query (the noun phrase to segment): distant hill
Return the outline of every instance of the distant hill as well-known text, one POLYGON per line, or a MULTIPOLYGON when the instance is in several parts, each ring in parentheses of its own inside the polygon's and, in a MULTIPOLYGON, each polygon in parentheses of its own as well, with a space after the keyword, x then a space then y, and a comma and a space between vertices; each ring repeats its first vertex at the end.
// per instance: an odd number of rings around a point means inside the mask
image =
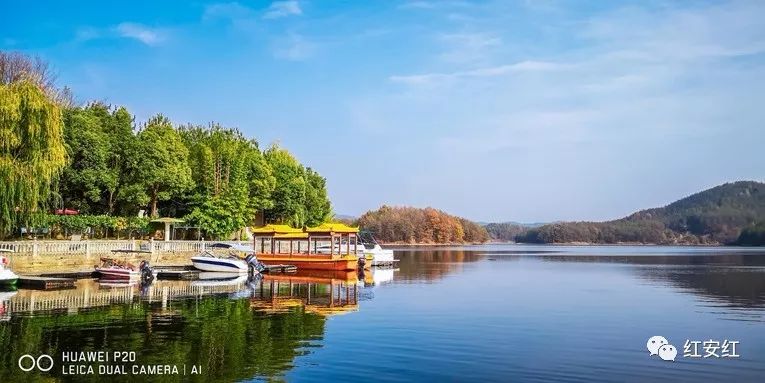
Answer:
POLYGON ((509 222, 493 223, 478 223, 486 228, 492 240, 506 242, 515 240, 517 236, 527 233, 531 229, 545 225, 545 223, 522 223, 510 221, 509 222))
POLYGON ((354 224, 358 219, 358 217, 350 215, 342 214, 335 214, 333 218, 334 221, 342 222, 348 224, 354 224))
POLYGON ((481 243, 489 240, 489 235, 484 227, 466 219, 454 216, 433 208, 422 208, 388 206, 384 205, 377 210, 367 212, 360 217, 357 222, 362 229, 369 231, 380 241, 386 243, 448 244, 453 243, 481 243))
POLYGON ((765 223, 765 184, 753 181, 741 181, 725 184, 694 194, 663 207, 643 210, 621 219, 604 222, 564 222, 545 225, 527 231, 516 236, 516 241, 539 243, 640 243, 663 244, 737 244, 743 231, 748 244, 762 237, 760 229, 765 223))

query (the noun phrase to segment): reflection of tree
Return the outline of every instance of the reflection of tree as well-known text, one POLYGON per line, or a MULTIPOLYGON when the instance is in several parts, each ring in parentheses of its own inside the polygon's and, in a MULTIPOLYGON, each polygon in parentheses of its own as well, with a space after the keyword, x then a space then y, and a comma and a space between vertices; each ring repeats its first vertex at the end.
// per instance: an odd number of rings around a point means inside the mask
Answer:
POLYGON ((400 270, 396 275, 396 280, 411 281, 423 280, 430 281, 438 280, 451 273, 461 270, 464 263, 476 262, 486 257, 478 252, 471 251, 442 249, 434 250, 428 250, 419 249, 413 250, 395 251, 396 258, 400 260, 398 264, 400 270))
POLYGON ((765 307, 765 274, 761 268, 765 263, 765 259, 757 255, 737 254, 728 254, 690 255, 598 255, 547 255, 539 256, 540 260, 555 262, 572 262, 617 263, 639 265, 637 272, 640 277, 648 280, 669 283, 701 297, 727 304, 733 307, 765 307))
POLYGON ((765 307, 765 273, 761 270, 753 270, 741 268, 718 268, 696 267, 692 268, 645 268, 639 269, 638 276, 653 281, 667 282, 684 290, 707 299, 724 303, 729 306, 742 308, 765 307))
MULTIPOLYGON (((199 376, 186 376, 184 380, 197 381, 236 381, 259 376, 274 377, 289 369, 295 357, 306 352, 304 347, 323 336, 325 318, 309 312, 298 306, 280 313, 269 315, 251 309, 249 299, 230 300, 213 297, 206 297, 196 300, 173 301, 168 309, 146 303, 120 305, 80 312, 76 315, 58 315, 31 317, 14 317, 8 322, 0 323, 0 349, 7 351, 0 353, 0 381, 50 381, 50 377, 20 371, 16 366, 17 359, 24 354, 38 355, 42 353, 58 354, 62 351, 137 351, 137 364, 156 364, 201 365, 203 374, 199 376)), ((52 373, 65 381, 136 381, 136 376, 62 376, 60 368, 55 368, 52 373)), ((177 375, 138 376, 141 381, 160 382, 181 380, 177 375)))

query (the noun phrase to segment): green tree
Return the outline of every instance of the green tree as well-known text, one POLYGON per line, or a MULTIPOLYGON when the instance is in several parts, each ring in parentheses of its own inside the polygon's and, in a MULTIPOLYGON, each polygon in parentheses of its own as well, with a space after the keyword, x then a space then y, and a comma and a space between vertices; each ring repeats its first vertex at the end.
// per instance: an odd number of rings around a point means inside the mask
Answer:
MULTIPOLYGON (((132 174, 136 183, 143 186, 143 190, 150 204, 151 216, 158 217, 158 202, 167 200, 189 189, 192 184, 191 172, 188 162, 189 153, 180 136, 167 118, 161 115, 156 115, 147 122, 143 130, 139 132, 134 155, 136 159, 132 174)), ((131 191, 137 200, 146 200, 135 187, 131 191)))
POLYGON ((115 181, 108 160, 111 147, 109 140, 102 128, 100 119, 87 109, 76 108, 65 111, 64 116, 64 134, 68 156, 72 162, 64 169, 61 179, 60 190, 63 201, 64 207, 72 207, 80 210, 84 213, 95 213, 100 212, 99 205, 102 201, 105 189, 115 181))
POLYGON ((27 222, 33 213, 41 211, 48 200, 53 185, 67 162, 63 138, 62 113, 60 107, 36 84, 26 79, 8 84, 0 84, 0 232, 7 232, 17 225, 27 222))
POLYGON ((114 108, 101 103, 92 103, 83 108, 71 108, 64 112, 64 130, 67 149, 71 164, 65 170, 61 179, 61 194, 65 207, 74 207, 86 213, 101 214, 114 214, 121 205, 129 215, 135 211, 135 201, 128 201, 122 198, 128 196, 122 193, 130 179, 127 174, 130 164, 135 164, 137 159, 132 157, 138 153, 134 150, 136 139, 133 130, 133 118, 124 107, 114 108))
POLYGON ((297 227, 302 227, 306 222, 306 183, 303 166, 286 150, 274 144, 264 154, 265 159, 272 169, 276 184, 273 194, 273 207, 265 211, 266 220, 270 222, 280 222, 290 224, 297 227))
POLYGON ((268 165, 260 152, 256 141, 245 138, 238 130, 225 128, 218 125, 212 125, 208 128, 193 126, 185 127, 180 132, 190 153, 189 162, 196 187, 186 197, 191 212, 186 218, 210 234, 219 237, 233 232, 253 223, 257 211, 274 206, 271 197, 276 182, 268 165))
POLYGON ((305 208, 306 220, 305 224, 309 226, 316 226, 329 220, 332 216, 331 204, 327 194, 326 183, 326 179, 310 168, 306 168, 304 175, 306 180, 306 191, 305 208))

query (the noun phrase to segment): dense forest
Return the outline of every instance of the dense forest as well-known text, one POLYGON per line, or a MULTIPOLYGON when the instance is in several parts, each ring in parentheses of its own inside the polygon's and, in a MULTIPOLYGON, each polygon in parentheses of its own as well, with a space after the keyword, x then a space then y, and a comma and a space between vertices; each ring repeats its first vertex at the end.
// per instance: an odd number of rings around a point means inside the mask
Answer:
POLYGON ((166 216, 185 218, 186 224, 198 226, 209 237, 225 236, 253 223, 258 213, 263 213, 267 222, 284 222, 298 227, 320 224, 332 216, 324 178, 309 167, 303 165, 285 149, 274 145, 262 151, 256 140, 247 137, 238 129, 217 125, 179 125, 159 113, 143 123, 136 123, 135 118, 125 107, 108 105, 97 101, 77 106, 68 88, 58 88, 46 62, 17 53, 0 53, 0 196, 0 237, 13 233, 20 227, 62 227, 74 229, 96 224, 106 233, 147 227, 148 219, 137 219, 139 210, 144 210, 149 217, 166 216), (76 216, 56 216, 50 213, 66 209, 78 212, 76 216))
POLYGON ((721 185, 684 198, 661 208, 643 210, 621 219, 605 222, 572 222, 554 223, 531 229, 516 236, 516 241, 532 243, 633 243, 660 244, 727 244, 762 245, 765 231, 765 184, 752 181, 741 181, 721 185))
POLYGON ((509 222, 504 222, 502 223, 489 223, 484 225, 491 239, 495 241, 506 242, 515 241, 516 237, 526 233, 532 226, 509 222))
POLYGON ((442 211, 431 208, 395 207, 385 205, 376 210, 367 212, 358 219, 357 224, 363 229, 371 232, 380 241, 386 243, 407 243, 430 244, 463 243, 482 243, 489 240, 489 234, 483 226, 463 218, 450 215, 442 211))

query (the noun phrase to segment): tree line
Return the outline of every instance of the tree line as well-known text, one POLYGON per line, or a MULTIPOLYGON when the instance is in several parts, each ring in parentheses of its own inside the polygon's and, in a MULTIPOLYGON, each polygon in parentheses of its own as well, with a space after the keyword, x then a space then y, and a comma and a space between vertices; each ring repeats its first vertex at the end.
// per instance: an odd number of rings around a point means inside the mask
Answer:
POLYGON ((386 243, 420 243, 427 244, 450 243, 482 243, 489 240, 489 234, 483 226, 463 218, 450 215, 442 211, 432 208, 396 207, 384 205, 379 209, 367 212, 360 217, 356 223, 365 230, 372 232, 377 239, 386 243))
POLYGON ((643 210, 621 219, 604 222, 564 222, 548 224, 537 228, 532 228, 516 235, 516 242, 539 243, 607 243, 684 244, 735 244, 748 245, 763 244, 762 238, 763 226, 765 222, 765 184, 752 181, 740 181, 720 185, 679 200, 661 208, 643 210))
POLYGON ((319 173, 303 165, 287 150, 277 145, 261 150, 257 141, 245 136, 240 130, 212 123, 207 125, 175 124, 164 115, 158 114, 139 124, 125 106, 113 106, 96 101, 81 105, 74 103, 68 89, 58 89, 46 63, 21 54, 0 52, 0 193, 0 235, 9 233, 20 226, 40 225, 52 220, 45 214, 56 209, 74 209, 85 215, 117 217, 134 217, 143 209, 152 217, 163 216, 182 217, 209 235, 217 237, 224 236, 253 223, 257 214, 262 213, 266 222, 286 223, 297 227, 317 225, 333 216, 325 180, 319 173))

